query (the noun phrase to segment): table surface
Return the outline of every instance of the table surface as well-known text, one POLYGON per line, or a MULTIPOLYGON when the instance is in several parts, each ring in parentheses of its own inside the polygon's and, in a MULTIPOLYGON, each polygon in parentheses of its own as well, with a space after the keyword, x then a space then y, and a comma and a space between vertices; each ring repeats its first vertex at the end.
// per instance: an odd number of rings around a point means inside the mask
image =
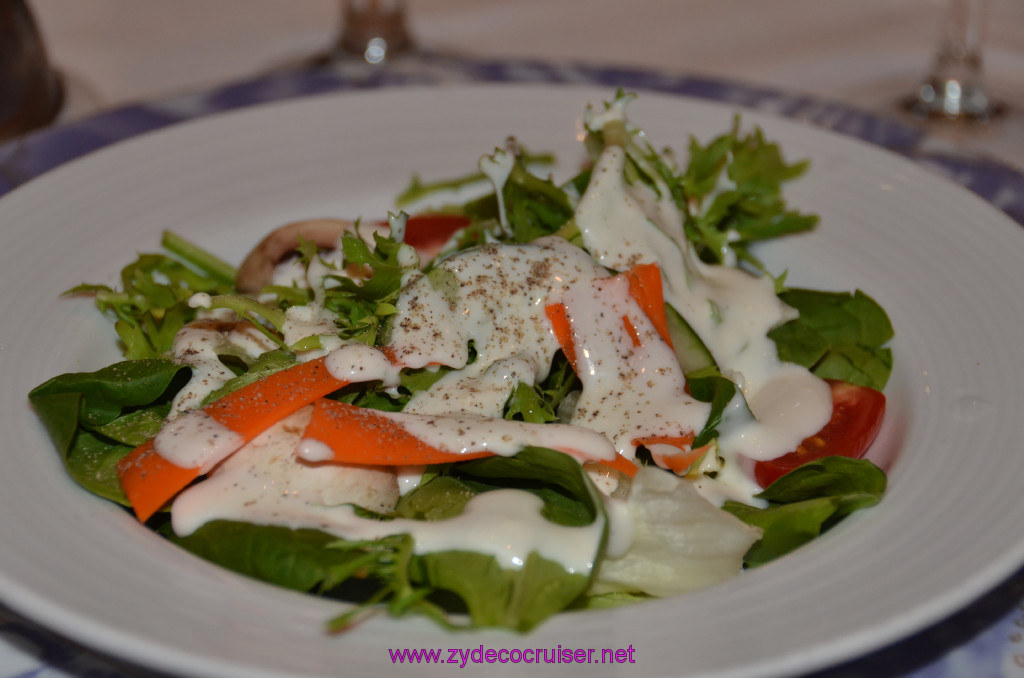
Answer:
MULTIPOLYGON (((651 68, 670 73, 719 78, 842 102, 876 114, 899 116, 897 102, 916 87, 933 60, 949 0, 860 0, 848 3, 813 0, 714 0, 515 0, 408 0, 410 30, 419 44, 434 51, 489 58, 529 58, 651 68)), ((217 86, 291 63, 332 44, 340 19, 339 0, 169 0, 141 3, 130 0, 31 0, 53 60, 72 78, 71 116, 217 86)), ((980 0, 985 9, 984 70, 993 97, 1012 103, 1011 115, 982 130, 933 125, 931 131, 953 140, 962 148, 989 154, 1021 168, 1024 162, 1024 4, 1018 0, 980 0)))
MULTIPOLYGON (((991 92, 1010 104, 1010 114, 984 128, 921 123, 903 115, 895 103, 914 88, 930 64, 947 2, 936 0, 860 0, 856 4, 814 0, 718 0, 714 3, 695 0, 526 0, 482 3, 468 0, 414 0, 408 3, 411 28, 418 43, 435 55, 416 67, 417 78, 552 79, 567 73, 605 84, 640 77, 650 87, 735 102, 815 122, 897 150, 962 182, 1024 223, 1024 48, 1024 3, 1014 0, 991 0, 988 5, 985 67, 991 92), (539 65, 560 64, 559 76, 539 65)), ((54 129, 33 136, 22 149, 14 173, 0 177, 0 192, 65 160, 115 140, 213 110, 293 95, 274 86, 295 81, 289 68, 333 42, 340 16, 337 0, 181 0, 140 3, 129 0, 31 0, 52 59, 69 80, 69 105, 54 129), (224 94, 219 100, 196 94, 212 91, 224 94)), ((822 672, 819 678, 868 675, 932 678, 963 675, 1024 676, 1024 575, 1016 575, 964 611, 917 635, 852 663, 822 672)), ((129 676, 141 673, 61 640, 0 605, 0 676, 129 676)), ((316 86, 342 89, 353 84, 352 74, 341 69, 316 86)))

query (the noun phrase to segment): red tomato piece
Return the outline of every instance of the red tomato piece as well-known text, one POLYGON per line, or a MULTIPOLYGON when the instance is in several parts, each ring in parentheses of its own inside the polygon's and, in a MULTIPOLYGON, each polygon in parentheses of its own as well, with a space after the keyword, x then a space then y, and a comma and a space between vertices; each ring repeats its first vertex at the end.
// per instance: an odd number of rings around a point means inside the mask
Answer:
POLYGON ((454 233, 470 224, 471 220, 467 217, 456 215, 426 215, 410 216, 407 221, 404 242, 416 248, 421 255, 430 258, 437 254, 454 233))
POLYGON ((886 399, 883 393, 871 388, 828 379, 833 399, 833 410, 831 418, 818 433, 807 438, 793 451, 773 460, 756 462, 754 470, 755 479, 761 487, 766 487, 786 473, 808 462, 827 456, 842 456, 852 458, 862 458, 878 434, 884 415, 886 399))

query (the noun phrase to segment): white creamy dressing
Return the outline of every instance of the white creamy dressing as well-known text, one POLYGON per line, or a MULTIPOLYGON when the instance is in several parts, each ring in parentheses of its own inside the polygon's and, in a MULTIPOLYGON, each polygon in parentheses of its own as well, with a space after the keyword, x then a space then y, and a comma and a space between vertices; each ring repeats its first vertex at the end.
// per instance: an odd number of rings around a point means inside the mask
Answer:
POLYGON ((514 490, 497 490, 481 494, 470 500, 461 515, 438 522, 401 519, 382 521, 360 517, 352 510, 352 503, 379 513, 390 513, 399 497, 395 474, 379 467, 305 464, 296 458, 294 453, 312 409, 307 407, 267 430, 216 469, 208 479, 187 489, 175 500, 172 509, 172 526, 178 535, 188 535, 212 519, 236 520, 259 524, 318 529, 348 540, 372 540, 391 535, 410 534, 415 542, 414 552, 468 551, 492 555, 503 569, 520 569, 531 551, 560 564, 568 571, 586 574, 592 569, 604 529, 603 520, 579 528, 553 524, 541 515, 543 500, 532 494, 514 490))
POLYGON ((493 155, 481 157, 478 164, 481 171, 490 181, 494 187, 499 209, 499 223, 505 233, 508 233, 508 225, 506 209, 503 193, 503 189, 510 176, 515 164, 515 154, 497 148, 493 155))
POLYGON ((341 347, 343 341, 337 334, 337 327, 334 314, 329 311, 319 302, 298 306, 291 306, 285 310, 285 320, 282 327, 283 341, 288 346, 294 346, 304 339, 315 337, 319 340, 320 348, 304 351, 296 351, 297 358, 301 361, 311 360, 324 356, 341 347))
POLYGON ((300 463, 295 459, 294 449, 310 417, 312 408, 306 407, 274 425, 224 462, 205 480, 192 486, 175 499, 172 509, 172 523, 176 534, 187 535, 212 519, 240 520, 260 524, 279 524, 297 528, 318 526, 328 521, 333 507, 352 502, 369 509, 383 512, 392 510, 397 497, 397 487, 393 474, 379 467, 345 467, 334 465, 313 466, 300 463))
POLYGON ((399 385, 401 368, 390 361, 382 351, 374 347, 358 343, 349 343, 329 354, 325 359, 325 366, 331 376, 338 380, 353 383, 362 383, 372 381, 381 381, 385 387, 393 387, 399 385))
MULTIPOLYGON (((187 385, 175 395, 169 417, 173 419, 183 413, 198 408, 206 396, 220 388, 236 376, 219 358, 224 354, 233 354, 252 362, 265 351, 273 350, 277 345, 250 323, 242 321, 203 320, 191 323, 177 332, 172 345, 172 355, 175 360, 192 368, 192 375, 187 385)), ((209 294, 194 301, 197 307, 209 304, 209 294)))
POLYGON ((200 473, 208 473, 214 466, 244 445, 244 438, 239 434, 226 427, 199 409, 186 412, 166 423, 154 439, 154 448, 159 455, 181 468, 198 468, 200 473))
POLYGON ((511 357, 496 360, 482 369, 478 365, 471 370, 449 372, 428 389, 417 393, 404 408, 404 412, 422 414, 471 413, 486 417, 501 417, 508 398, 519 383, 534 384, 538 365, 527 356, 516 355, 511 357))
POLYGON ((566 293, 564 301, 571 324, 576 354, 577 371, 583 386, 570 423, 585 429, 599 431, 609 437, 619 453, 630 459, 635 457, 638 439, 655 436, 682 437, 702 429, 710 412, 709 405, 695 400, 685 393, 685 379, 674 352, 659 336, 652 323, 629 295, 628 281, 622 277, 599 279, 590 286, 578 286, 566 293), (640 345, 636 346, 624 322, 627 318, 638 336, 640 345))
MULTIPOLYGON (((792 450, 805 438, 817 432, 830 419, 832 407, 829 385, 801 367, 781 362, 768 332, 774 327, 794 317, 794 311, 778 300, 771 278, 753 276, 737 268, 700 263, 684 236, 682 215, 670 201, 667 188, 656 192, 644 185, 628 186, 622 176, 627 154, 622 147, 608 145, 596 163, 590 183, 574 215, 586 247, 597 261, 611 269, 624 270, 640 262, 657 262, 663 274, 665 300, 679 312, 707 346, 723 373, 737 382, 756 421, 744 420, 735 413, 745 408, 739 397, 732 405, 733 420, 724 422, 718 452, 725 460, 725 468, 713 482, 706 480, 701 484, 712 490, 707 495, 747 497, 758 488, 745 475, 734 470, 745 463, 740 456, 758 460, 774 459, 792 450)), ((613 107, 587 121, 592 125, 603 125, 613 120, 623 120, 622 107, 613 107)))
POLYGON ((545 378, 558 345, 545 310, 549 304, 564 303, 570 319, 583 388, 570 421, 581 439, 578 445, 555 445, 583 450, 590 431, 604 435, 625 458, 635 457, 638 437, 681 436, 701 429, 710 409, 684 393, 685 382, 674 353, 658 336, 652 324, 629 294, 627 281, 612 277, 583 252, 560 238, 545 238, 525 245, 489 245, 454 255, 439 265, 455 279, 451 289, 438 289, 427 275, 412 281, 401 296, 389 346, 398 362, 415 368, 435 363, 457 368, 411 400, 404 412, 445 415, 470 413, 499 418, 509 396, 519 382, 530 384, 545 378), (642 345, 635 346, 621 318, 628 318, 642 345), (476 347, 475 361, 468 364, 470 341, 476 347))
POLYGON ((489 244, 451 256, 438 266, 455 280, 454 290, 437 289, 428 276, 418 274, 406 287, 396 305, 398 309, 389 345, 398 363, 414 369, 434 364, 456 368, 431 388, 417 395, 410 404, 411 411, 435 414, 474 411, 476 381, 495 365, 489 379, 508 384, 510 393, 517 380, 529 383, 546 378, 553 356, 560 349, 545 312, 545 305, 557 301, 574 287, 609 275, 584 252, 560 238, 551 237, 520 245, 489 244), (451 382, 466 379, 467 387, 461 390, 451 382), (471 341, 476 351, 475 361, 469 364, 471 341), (496 363, 502 363, 502 371, 496 374, 496 363), (515 380, 506 375, 515 370, 515 380))

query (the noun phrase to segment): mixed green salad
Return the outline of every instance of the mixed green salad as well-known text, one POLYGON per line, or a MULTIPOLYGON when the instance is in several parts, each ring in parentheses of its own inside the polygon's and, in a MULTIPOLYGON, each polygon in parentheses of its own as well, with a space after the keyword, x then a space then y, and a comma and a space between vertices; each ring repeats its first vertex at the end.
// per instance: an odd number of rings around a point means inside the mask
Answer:
POLYGON ((707 144, 691 138, 684 162, 654 146, 625 113, 632 96, 623 92, 585 113, 587 163, 565 182, 547 175, 548 156, 530 154, 514 139, 479 160, 478 172, 432 183, 415 178, 396 206, 387 221, 319 219, 288 224, 263 239, 237 268, 171 232, 163 234, 163 253, 143 254, 122 270, 119 287, 83 284, 66 295, 90 297, 113 323, 124 360, 94 372, 57 375, 28 395, 75 481, 90 492, 125 506, 161 536, 211 562, 269 583, 352 602, 329 626, 337 631, 376 611, 427 616, 450 628, 503 626, 524 632, 561 611, 621 605, 716 584, 788 553, 881 498, 887 481, 882 470, 863 458, 883 420, 892 328, 884 311, 865 293, 793 289, 760 264, 753 245, 815 228, 818 219, 787 206, 781 188, 808 168, 789 161, 758 129, 744 131, 739 120, 707 144), (467 202, 451 203, 452 189, 476 191, 467 202))

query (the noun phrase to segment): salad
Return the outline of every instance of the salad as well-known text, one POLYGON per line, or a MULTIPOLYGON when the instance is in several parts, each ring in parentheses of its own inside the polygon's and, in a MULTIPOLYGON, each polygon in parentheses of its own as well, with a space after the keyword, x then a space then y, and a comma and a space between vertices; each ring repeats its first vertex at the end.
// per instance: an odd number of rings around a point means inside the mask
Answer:
POLYGON ((425 615, 448 627, 505 627, 525 632, 560 611, 626 604, 712 585, 781 557, 883 496, 885 473, 864 458, 883 420, 893 330, 885 313, 866 293, 792 289, 758 262, 752 244, 813 229, 818 219, 788 207, 780 188, 806 171, 806 163, 788 163, 759 130, 743 133, 739 123, 706 144, 691 139, 686 164, 654 146, 626 115, 632 95, 619 92, 612 102, 585 110, 586 166, 564 183, 544 174, 545 156, 529 154, 515 139, 480 159, 477 173, 433 184, 415 178, 392 215, 385 221, 318 219, 288 224, 265 237, 236 268, 169 231, 160 254, 143 254, 122 270, 120 287, 82 284, 67 294, 90 297, 112 320, 125 360, 94 372, 59 375, 28 394, 74 480, 94 494, 124 505, 161 536, 209 561, 273 584, 354 602, 328 626, 340 631, 372 611, 425 615), (452 190, 469 187, 477 197, 451 204, 452 190))

